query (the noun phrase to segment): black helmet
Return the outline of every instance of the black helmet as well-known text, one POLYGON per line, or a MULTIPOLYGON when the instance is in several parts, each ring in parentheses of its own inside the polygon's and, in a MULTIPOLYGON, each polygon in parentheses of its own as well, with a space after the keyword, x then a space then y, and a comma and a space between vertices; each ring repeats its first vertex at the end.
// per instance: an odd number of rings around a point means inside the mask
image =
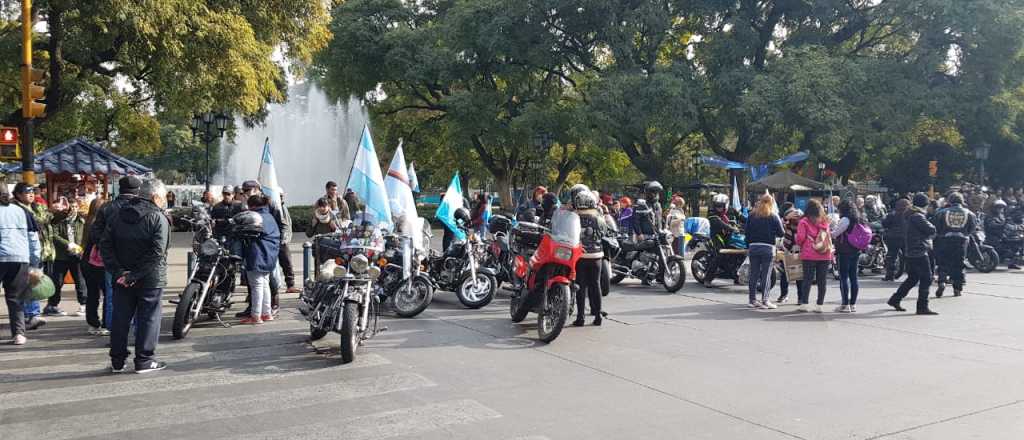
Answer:
POLYGON ((645 189, 646 193, 651 194, 660 194, 664 192, 663 186, 657 181, 650 181, 645 185, 645 189))
POLYGON ((263 219, 261 215, 253 211, 244 211, 232 217, 231 222, 234 226, 234 232, 242 237, 251 238, 258 238, 264 232, 263 225, 263 219))
POLYGON ((471 216, 469 211, 465 207, 461 207, 454 210, 453 216, 457 224, 459 224, 464 227, 468 227, 471 222, 471 216))
POLYGON ((953 192, 948 195, 946 199, 947 203, 951 205, 956 204, 964 204, 964 198, 962 194, 958 192, 953 192))

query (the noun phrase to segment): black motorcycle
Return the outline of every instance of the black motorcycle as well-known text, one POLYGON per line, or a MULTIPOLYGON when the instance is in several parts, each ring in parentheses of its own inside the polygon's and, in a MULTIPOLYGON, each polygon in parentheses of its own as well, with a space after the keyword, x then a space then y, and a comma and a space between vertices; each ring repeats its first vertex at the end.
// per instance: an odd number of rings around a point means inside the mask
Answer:
POLYGON ((995 270, 1000 261, 1000 255, 993 246, 985 244, 985 233, 979 230, 974 233, 969 235, 969 239, 965 256, 968 263, 978 271, 984 273, 989 273, 995 270))
POLYGON ((235 288, 235 278, 240 269, 241 256, 233 255, 228 246, 228 239, 240 239, 241 237, 224 236, 214 237, 212 233, 212 220, 204 206, 194 206, 192 216, 182 219, 190 224, 193 229, 193 250, 196 260, 189 274, 189 281, 177 300, 172 300, 176 305, 172 326, 172 334, 175 339, 185 338, 194 324, 204 314, 211 319, 215 319, 225 327, 229 326, 221 320, 221 315, 232 306, 231 297, 235 288))
POLYGON ((884 230, 879 222, 875 222, 870 225, 873 231, 871 240, 867 248, 860 253, 858 264, 858 268, 861 274, 864 270, 869 270, 875 274, 879 274, 883 272, 885 267, 885 261, 888 250, 883 238, 884 230))
POLYGON ((468 238, 464 241, 452 243, 442 254, 432 250, 426 264, 430 277, 437 289, 454 292, 461 303, 467 308, 476 309, 486 306, 494 299, 498 283, 496 276, 496 272, 493 268, 482 266, 480 262, 486 254, 483 243, 467 229, 462 229, 468 238))
POLYGON ((999 254, 1001 261, 1009 266, 1019 266, 1024 264, 1024 225, 1011 223, 1007 223, 1005 227, 1003 239, 993 245, 999 254))
POLYGON ((414 317, 424 311, 432 301, 433 291, 433 284, 428 275, 420 270, 421 256, 419 251, 414 247, 412 237, 393 235, 387 237, 385 251, 377 263, 381 270, 377 285, 378 293, 382 303, 388 302, 397 315, 404 318, 414 317))
POLYGON ((300 298, 308 310, 307 319, 309 323, 311 340, 319 340, 332 331, 340 334, 340 350, 343 363, 353 362, 358 346, 379 332, 380 298, 376 293, 376 285, 382 271, 378 265, 371 264, 371 260, 385 253, 383 237, 371 227, 350 227, 340 232, 314 237, 314 251, 322 264, 318 265, 316 277, 307 281, 306 288, 300 298))
MULTIPOLYGON (((617 242, 619 249, 610 259, 611 278, 609 283, 618 284, 627 277, 640 280, 644 285, 650 285, 656 282, 663 283, 665 290, 673 293, 682 288, 686 280, 686 272, 683 257, 675 254, 671 244, 670 232, 662 230, 652 238, 646 238, 636 241, 620 236, 617 242)), ((614 251, 614 247, 606 242, 606 250, 614 251)))
MULTIPOLYGON (((709 275, 708 271, 713 261, 718 260, 717 270, 712 279, 722 278, 733 280, 734 284, 740 285, 747 284, 749 274, 744 264, 748 252, 743 234, 735 233, 727 240, 717 237, 713 238, 701 235, 695 235, 691 241, 695 241, 694 248, 694 254, 691 261, 691 273, 697 282, 704 284, 709 275)), ((780 269, 777 264, 773 264, 770 274, 769 290, 775 286, 780 269)))

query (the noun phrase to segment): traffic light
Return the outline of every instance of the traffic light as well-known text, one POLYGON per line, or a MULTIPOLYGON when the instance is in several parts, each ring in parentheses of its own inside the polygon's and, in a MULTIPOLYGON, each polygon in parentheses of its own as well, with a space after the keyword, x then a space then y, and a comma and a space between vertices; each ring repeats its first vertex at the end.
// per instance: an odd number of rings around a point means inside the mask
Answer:
POLYGON ((36 101, 45 97, 45 88, 35 83, 42 81, 45 74, 45 70, 32 68, 31 66, 22 66, 22 73, 23 97, 23 116, 26 120, 45 116, 46 104, 36 101))
POLYGON ((0 160, 17 160, 21 158, 19 146, 19 131, 17 127, 0 127, 0 160))

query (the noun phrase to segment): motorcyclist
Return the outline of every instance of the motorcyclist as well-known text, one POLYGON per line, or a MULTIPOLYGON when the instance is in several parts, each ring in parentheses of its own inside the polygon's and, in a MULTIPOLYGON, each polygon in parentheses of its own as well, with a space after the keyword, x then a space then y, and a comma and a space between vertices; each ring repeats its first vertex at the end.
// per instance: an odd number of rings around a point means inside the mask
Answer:
POLYGON ((895 281, 895 276, 897 259, 904 253, 905 217, 906 210, 910 207, 910 201, 905 198, 900 198, 895 203, 893 212, 890 212, 882 221, 882 225, 885 230, 883 239, 884 238, 887 250, 885 261, 885 268, 886 272, 883 281, 895 281))
POLYGON ((585 317, 585 299, 589 298, 591 313, 594 317, 593 325, 600 326, 602 322, 601 309, 601 289, 600 282, 602 274, 603 245, 602 240, 609 232, 608 226, 605 222, 604 217, 597 208, 598 202, 596 197, 588 190, 580 190, 572 200, 573 207, 579 216, 581 228, 581 243, 583 247, 583 255, 578 261, 576 267, 576 283, 580 286, 576 293, 577 317, 573 324, 575 326, 583 326, 585 317))
POLYGON ((661 196, 664 192, 663 186, 658 181, 650 181, 645 184, 645 199, 652 212, 654 215, 654 221, 653 225, 656 231, 662 230, 664 217, 661 202, 661 196))
POLYGON ((556 195, 552 193, 544 193, 541 199, 540 207, 537 211, 540 218, 540 224, 544 226, 548 226, 554 213, 559 206, 559 201, 556 195))
MULTIPOLYGON (((985 218, 984 225, 984 229, 986 237, 985 243, 999 250, 1003 249, 1007 230, 1008 222, 1005 213, 1008 206, 1006 202, 1000 199, 995 201, 992 205, 990 214, 985 218)), ((1018 269, 1020 268, 1012 258, 1008 263, 1008 269, 1018 269)))
POLYGON ((638 241, 656 235, 657 231, 657 216, 654 211, 645 199, 638 199, 633 214, 633 220, 631 233, 635 235, 638 241))
POLYGON ((537 217, 542 213, 542 204, 543 196, 548 192, 545 186, 536 186, 530 198, 520 205, 517 210, 517 218, 520 218, 520 214, 524 214, 531 209, 537 217))
MULTIPOLYGON (((733 233, 739 232, 739 228, 731 221, 727 214, 729 201, 725 194, 719 194, 713 197, 711 205, 712 211, 708 217, 710 228, 711 240, 725 243, 733 233)), ((706 273, 704 283, 706 287, 710 288, 718 269, 721 254, 716 252, 709 265, 706 273)))
POLYGON ((228 222, 235 215, 243 211, 243 206, 240 201, 236 201, 234 195, 234 188, 230 185, 225 185, 222 189, 222 200, 216 204, 211 208, 210 215, 213 222, 213 233, 215 237, 221 237, 227 235, 230 226, 228 222))
POLYGON ((975 214, 963 206, 965 197, 958 192, 954 192, 947 197, 948 206, 936 212, 934 222, 936 229, 936 247, 935 251, 938 267, 938 283, 935 296, 941 297, 948 277, 954 287, 954 296, 960 296, 965 282, 964 267, 963 263, 967 244, 971 234, 978 230, 978 221, 975 214))

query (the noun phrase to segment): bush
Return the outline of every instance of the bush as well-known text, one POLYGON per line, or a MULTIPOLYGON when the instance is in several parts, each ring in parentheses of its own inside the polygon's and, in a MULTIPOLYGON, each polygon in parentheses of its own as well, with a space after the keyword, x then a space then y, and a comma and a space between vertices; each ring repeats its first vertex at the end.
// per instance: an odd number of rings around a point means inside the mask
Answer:
POLYGON ((310 205, 301 205, 297 206, 287 206, 292 222, 292 232, 304 233, 309 228, 311 221, 314 207, 310 205))

